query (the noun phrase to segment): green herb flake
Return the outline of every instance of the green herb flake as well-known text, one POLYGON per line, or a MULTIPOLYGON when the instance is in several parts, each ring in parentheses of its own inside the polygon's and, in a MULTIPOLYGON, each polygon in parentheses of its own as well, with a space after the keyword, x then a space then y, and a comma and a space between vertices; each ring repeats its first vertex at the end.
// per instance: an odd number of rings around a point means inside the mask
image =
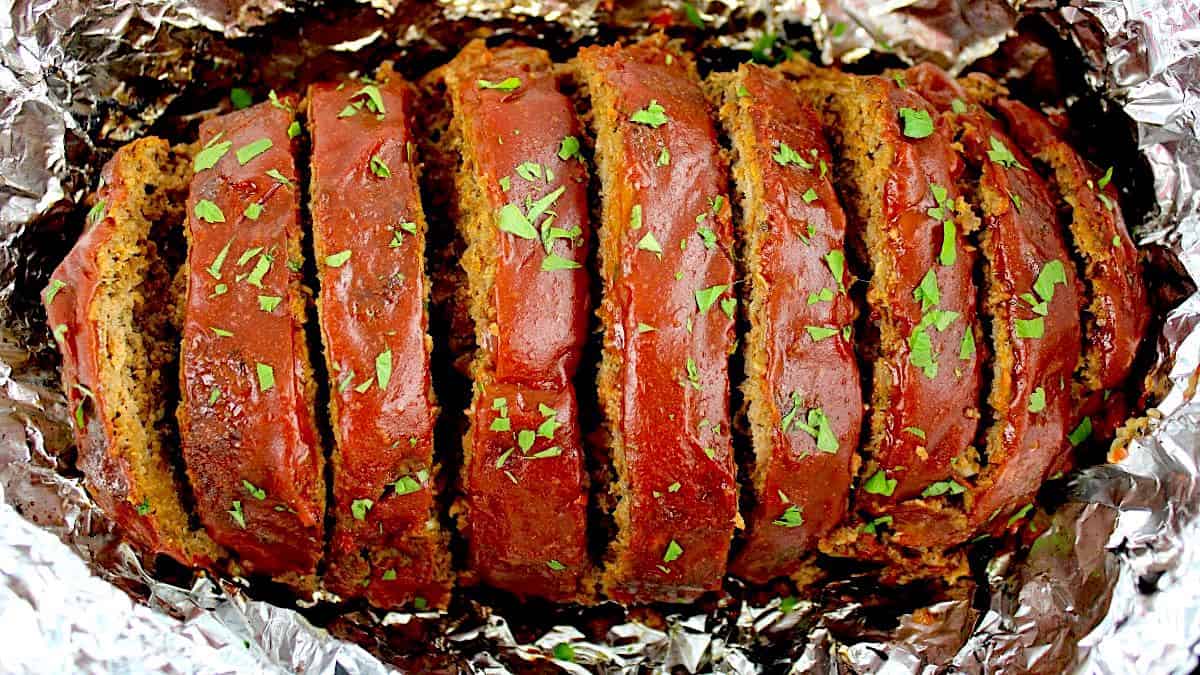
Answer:
POLYGON ((672 539, 663 555, 663 561, 667 563, 675 561, 683 554, 683 550, 676 540, 672 539))
POLYGON ((630 227, 633 231, 641 228, 643 223, 642 218, 642 208, 640 204, 632 206, 630 217, 630 227))
POLYGON ((737 304, 737 298, 722 298, 719 303, 722 311, 728 318, 733 319, 737 304))
POLYGON ((639 322, 637 326, 637 331, 639 334, 649 332, 656 331, 657 329, 647 324, 639 322))
POLYGON ((820 302, 828 302, 833 300, 835 296, 834 292, 832 289, 825 287, 814 293, 810 293, 807 298, 807 304, 810 305, 816 304, 820 302))
POLYGON ((676 493, 681 489, 682 485, 678 481, 674 482, 667 488, 669 493, 676 493))
POLYGON ((575 658, 575 650, 573 646, 567 643, 558 643, 553 649, 552 653, 555 660, 567 662, 574 662, 575 658))
POLYGON ((990 136, 989 141, 991 149, 987 151, 988 157, 994 162, 1006 168, 1012 168, 1025 169, 1008 147, 999 139, 994 136, 990 136))
POLYGON ((396 480, 392 485, 394 492, 396 496, 402 496, 415 493, 421 490, 421 483, 411 476, 405 475, 396 480))
POLYGON ((1042 412, 1046 406, 1046 393, 1044 388, 1039 386, 1031 394, 1029 399, 1028 410, 1029 412, 1034 413, 1042 412))
POLYGON ((654 236, 653 233, 648 231, 638 242, 636 248, 654 253, 661 258, 663 251, 662 247, 654 236))
POLYGON ((536 438, 535 431, 524 429, 519 431, 517 437, 518 447, 521 449, 522 453, 527 453, 532 447, 536 438))
POLYGON ((804 519, 800 508, 793 504, 787 507, 780 517, 774 520, 773 524, 778 526, 790 528, 798 527, 804 523, 804 519))
POLYGON ((397 572, 393 569, 386 569, 381 576, 381 580, 386 581, 393 581, 397 579, 397 572))
POLYGON ((273 261, 272 257, 265 253, 260 253, 254 267, 246 279, 247 283, 258 288, 262 288, 262 280, 269 271, 273 261))
POLYGON ((870 494, 875 494, 885 496, 892 496, 897 485, 897 480, 887 478, 886 472, 881 469, 868 479, 864 486, 865 491, 870 494))
POLYGON ((148 498, 144 498, 142 502, 135 507, 138 515, 143 516, 149 514, 152 509, 149 503, 148 498))
POLYGON ((258 219, 263 211, 263 206, 257 203, 252 203, 246 207, 243 213, 244 216, 253 221, 258 219))
POLYGON ((557 560, 551 559, 546 563, 549 568, 554 571, 563 571, 567 567, 557 560))
POLYGON ((193 163, 193 168, 196 173, 212 168, 232 147, 232 141, 223 141, 210 146, 206 147, 196 154, 193 163))
POLYGON ((962 337, 960 342, 959 359, 964 361, 968 361, 972 359, 976 352, 975 336, 973 331, 970 326, 967 326, 962 337))
POLYGON ((824 257, 826 263, 841 292, 845 293, 846 289, 844 281, 845 265, 845 256, 843 252, 835 249, 827 253, 824 257))
POLYGON ((60 290, 68 285, 66 283, 58 279, 51 279, 47 287, 44 292, 44 300, 45 304, 51 304, 60 290))
POLYGON ((502 191, 508 192, 511 188, 511 178, 508 176, 502 176, 498 181, 502 191))
POLYGON ((378 385, 380 389, 386 389, 390 381, 393 372, 392 353, 391 349, 386 349, 377 355, 375 360, 376 378, 378 385))
POLYGON ((373 500, 369 499, 356 499, 352 501, 351 508, 352 515, 354 519, 362 521, 366 519, 367 514, 372 508, 374 504, 373 500))
POLYGON ((907 88, 907 83, 905 75, 903 72, 894 72, 891 76, 894 81, 899 88, 907 88))
POLYGON ((737 97, 742 98, 750 98, 751 95, 748 89, 743 85, 739 84, 736 90, 737 97))
POLYGON ((381 178, 388 178, 392 175, 390 169, 386 162, 378 155, 375 155, 370 158, 370 169, 375 175, 381 178))
POLYGON ((923 440, 926 439, 926 432, 922 429, 918 427, 914 427, 910 426, 903 429, 906 433, 909 433, 923 440))
POLYGON ((249 107, 253 102, 252 96, 248 90, 240 87, 235 87, 230 90, 229 98, 235 110, 240 110, 249 107))
POLYGON ((863 526, 862 531, 867 534, 876 534, 881 527, 891 526, 893 523, 893 517, 889 515, 885 515, 874 519, 863 526))
POLYGON ((514 235, 524 239, 538 239, 538 232, 516 205, 509 203, 502 207, 497 214, 497 225, 500 230, 514 235))
POLYGON ((1066 285, 1067 281, 1065 267, 1061 260, 1055 259, 1047 262, 1040 271, 1033 287, 1034 291, 1041 299, 1047 303, 1053 299, 1056 284, 1066 285))
POLYGON ((705 288, 694 292, 695 297, 699 312, 703 314, 707 313, 722 294, 729 288, 728 285, 721 284, 705 288))
POLYGON ((1007 520, 1007 526, 1010 527, 1027 516, 1034 508, 1033 504, 1026 504, 1012 516, 1007 520))
POLYGON ((424 597, 418 596, 413 598, 413 605, 414 609, 419 610, 424 610, 427 608, 428 604, 427 600, 424 597))
POLYGON ((1073 447, 1081 444, 1089 438, 1093 431, 1093 425, 1090 416, 1085 416, 1080 422, 1075 429, 1071 431, 1068 437, 1073 447))
POLYGON ((281 184, 288 186, 292 186, 292 181, 277 169, 272 168, 266 171, 266 175, 272 178, 281 184))
POLYGON ((899 114, 903 122, 903 134, 907 137, 915 139, 921 139, 930 136, 934 130, 934 126, 933 121, 928 111, 915 109, 902 106, 899 110, 899 114))
POLYGON ((664 146, 661 150, 655 163, 659 166, 669 166, 671 158, 670 152, 668 148, 664 146))
POLYGON ((802 155, 790 147, 787 143, 780 141, 778 151, 772 155, 772 159, 778 164, 782 166, 794 165, 806 169, 812 169, 814 165, 804 159, 802 155))
POLYGON ((581 150, 581 145, 579 139, 573 135, 568 135, 561 140, 559 149, 557 155, 562 161, 567 161, 573 158, 583 161, 581 150))
POLYGON ((241 500, 235 500, 231 502, 232 508, 227 511, 230 515, 232 519, 241 529, 245 529, 246 525, 246 522, 241 500))
POLYGON ((811 203, 818 199, 818 195, 814 189, 810 187, 803 193, 802 198, 806 204, 811 203))
POLYGON ((266 312, 272 312, 279 305, 283 298, 276 296, 259 295, 257 297, 260 310, 266 312))
POLYGON ((821 326, 810 326, 812 325, 804 327, 812 339, 817 342, 827 339, 836 335, 840 331, 837 328, 821 326))
POLYGON ((372 84, 367 84, 352 95, 351 99, 365 97, 365 105, 368 110, 378 115, 386 114, 386 110, 381 93, 377 86, 372 84))
POLYGON ((553 446, 529 456, 533 459, 543 459, 561 456, 562 452, 562 448, 559 446, 553 446))
POLYGON ((266 391, 272 389, 275 384, 274 371, 272 366, 260 362, 256 362, 256 372, 259 385, 261 391, 266 391))
POLYGON ((651 100, 649 104, 643 109, 635 111, 630 117, 631 121, 637 123, 657 128, 665 124, 669 121, 664 108, 655 100, 651 100))
POLYGON ((504 91, 512 91, 521 86, 521 80, 513 75, 500 81, 495 82, 484 79, 478 79, 477 84, 480 89, 488 89, 504 91))
POLYGON ((57 324, 52 330, 52 334, 56 342, 63 342, 65 338, 68 328, 66 324, 57 324))
POLYGON ((194 212, 197 218, 209 223, 225 223, 225 217, 221 209, 213 202, 207 199, 201 199, 196 204, 194 208, 194 212))
POLYGON ((490 425, 489 429, 493 431, 511 431, 511 422, 508 418, 502 417, 494 418, 490 425))
POLYGON ((953 221, 947 220, 943 222, 943 236, 942 245, 939 257, 939 262, 944 266, 950 266, 955 264, 957 251, 956 248, 956 227, 953 221))
POLYGON ((833 24, 830 30, 830 34, 833 38, 837 38, 842 36, 846 31, 847 27, 845 23, 840 21, 833 24))
POLYGON ((214 386, 210 392, 208 400, 208 405, 213 405, 220 397, 222 392, 219 386, 214 386))
POLYGON ((256 157, 262 154, 273 147, 273 142, 267 138, 260 138, 243 146, 236 151, 236 155, 239 165, 244 165, 256 157))
POLYGON ((296 138, 301 132, 301 127, 298 121, 293 120, 290 124, 287 130, 287 134, 290 139, 296 138))
POLYGON ((920 303, 922 312, 926 312, 936 307, 940 302, 940 291, 936 275, 932 269, 927 271, 919 285, 913 291, 914 300, 920 303))
POLYGON ((965 492, 966 488, 960 484, 952 480, 935 482, 931 484, 922 491, 921 496, 926 498, 947 495, 957 495, 965 492))
POLYGON ((350 260, 352 254, 351 250, 347 249, 330 255, 325 258, 325 264, 330 267, 339 268, 343 266, 346 262, 350 260))
POLYGON ((1103 176, 1097 181, 1097 187, 1102 190, 1106 188, 1112 180, 1114 168, 1109 166, 1103 176))
POLYGON ((957 114, 961 114, 967 112, 967 107, 964 101, 958 98, 954 98, 951 102, 951 107, 953 111, 957 114))
POLYGON ((210 327, 213 333, 219 337, 233 337, 234 333, 225 329, 220 328, 216 327, 210 327))
POLYGON ((255 499, 261 501, 266 498, 266 491, 256 486, 247 480, 243 479, 242 484, 245 490, 255 499))
POLYGON ((1038 339, 1044 337, 1044 319, 1041 317, 1036 317, 1032 319, 1017 319, 1014 321, 1015 327, 1015 333, 1018 338, 1027 339, 1038 339))
POLYGON ((554 253, 552 253, 543 258, 541 265, 541 271, 559 271, 580 269, 583 265, 573 260, 562 257, 554 253))

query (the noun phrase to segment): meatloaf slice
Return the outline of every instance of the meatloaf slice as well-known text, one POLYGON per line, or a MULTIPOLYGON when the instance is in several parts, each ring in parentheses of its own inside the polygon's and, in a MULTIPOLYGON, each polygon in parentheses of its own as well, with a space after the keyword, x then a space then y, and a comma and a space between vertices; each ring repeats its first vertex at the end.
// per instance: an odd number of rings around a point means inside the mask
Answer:
POLYGON ((62 378, 75 424, 78 459, 89 493, 135 543, 150 553, 164 553, 189 566, 210 566, 223 554, 203 530, 192 530, 182 497, 186 490, 174 468, 171 450, 176 434, 172 413, 176 388, 173 378, 178 361, 178 294, 172 280, 182 260, 182 237, 179 231, 191 162, 190 151, 171 148, 166 141, 154 137, 137 140, 119 149, 102 171, 101 184, 79 241, 54 272, 42 296, 51 329, 62 353, 62 378))
POLYGON ((779 73, 757 65, 743 65, 734 75, 722 79, 723 104, 721 116, 735 152, 734 174, 741 194, 743 255, 749 300, 746 309, 750 327, 745 346, 746 379, 744 387, 755 459, 753 475, 755 507, 747 516, 747 538, 731 569, 756 584, 798 572, 820 537, 842 521, 847 511, 863 411, 852 329, 856 311, 847 289, 851 281, 844 254, 846 221, 832 182, 832 160, 820 118, 779 73))
POLYGON ((453 576, 447 534, 440 525, 435 502, 434 426, 438 413, 430 378, 430 342, 426 309, 429 287, 425 269, 425 221, 420 196, 412 124, 413 93, 408 82, 384 66, 373 79, 319 84, 308 88, 307 119, 312 141, 310 200, 319 294, 317 307, 330 383, 330 414, 335 444, 333 455, 333 528, 325 587, 344 597, 365 596, 374 607, 397 608, 406 604, 440 609, 448 604, 453 576))
POLYGON ((299 132, 289 98, 281 98, 203 122, 187 204, 188 268, 181 357, 181 402, 178 413, 183 453, 194 493, 197 513, 214 540, 234 551, 248 573, 267 575, 305 590, 315 584, 315 567, 322 554, 325 495, 322 452, 314 422, 314 381, 303 327, 307 295, 301 284, 301 236, 293 137, 299 132))
POLYGON ((454 508, 468 547, 468 579, 525 596, 538 596, 559 601, 589 601, 595 584, 586 542, 588 485, 573 381, 587 334, 588 275, 584 267, 591 228, 588 207, 588 173, 581 150, 581 128, 571 100, 562 92, 550 57, 542 50, 518 46, 489 49, 476 40, 436 75, 444 80, 452 114, 450 143, 461 157, 456 180, 459 227, 467 248, 461 263, 467 274, 470 312, 478 346, 470 366, 475 388, 464 445, 462 498, 454 508))
POLYGON ((598 386, 615 474, 617 539, 611 545, 602 586, 609 597, 622 602, 687 601, 720 586, 737 514, 736 474, 730 445, 728 357, 734 346, 732 234, 727 162, 719 146, 711 105, 702 91, 693 62, 655 38, 632 46, 584 47, 574 62, 578 77, 590 96, 603 203, 600 233, 600 274, 604 284, 600 315, 606 333, 598 386))

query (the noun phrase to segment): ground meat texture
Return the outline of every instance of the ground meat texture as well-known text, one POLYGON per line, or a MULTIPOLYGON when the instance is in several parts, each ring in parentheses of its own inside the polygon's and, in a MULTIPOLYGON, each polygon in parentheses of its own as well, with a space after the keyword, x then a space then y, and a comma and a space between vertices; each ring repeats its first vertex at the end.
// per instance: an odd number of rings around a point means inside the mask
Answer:
POLYGON ((235 552, 248 572, 271 576, 302 588, 311 588, 323 544, 324 495, 323 458, 313 420, 314 385, 303 326, 306 298, 301 288, 300 226, 294 150, 293 100, 282 98, 206 121, 201 125, 199 150, 187 203, 188 269, 181 357, 181 402, 178 413, 183 453, 195 495, 196 511, 213 539, 235 552))
POLYGON ((832 160, 819 117, 782 76, 761 66, 745 65, 723 83, 724 104, 720 112, 738 158, 733 170, 741 193, 744 260, 749 295, 745 393, 755 456, 754 480, 755 508, 747 517, 747 541, 731 567, 736 574, 759 584, 798 571, 819 538, 839 523, 846 514, 863 410, 858 368, 852 340, 852 325, 857 311, 846 290, 852 279, 844 263, 845 217, 832 184, 832 160))
POLYGON ((1067 438, 1073 415, 1071 377, 1080 359, 1079 283, 1061 231, 1052 194, 1027 157, 1005 132, 1001 124, 974 102, 945 72, 929 64, 907 70, 906 81, 943 113, 938 122, 954 130, 966 160, 978 177, 971 196, 982 216, 981 246, 985 259, 986 311, 990 318, 993 371, 989 404, 991 425, 985 433, 985 465, 979 475, 931 484, 922 495, 933 501, 964 499, 967 516, 965 529, 921 510, 895 512, 895 542, 913 546, 949 546, 973 537, 979 529, 1000 530, 1027 505, 1070 447, 1067 438))
POLYGON ((172 379, 178 356, 176 309, 178 299, 171 285, 183 239, 178 229, 190 170, 190 156, 158 138, 144 138, 121 147, 103 169, 101 183, 80 239, 54 272, 42 297, 51 331, 61 351, 63 385, 75 425, 78 459, 89 493, 137 546, 148 552, 167 554, 187 566, 210 567, 224 555, 203 531, 192 531, 181 495, 185 488, 176 477, 172 462, 173 422, 169 414, 176 388, 172 379))
POLYGON ((606 334, 598 386, 615 474, 617 536, 611 547, 602 585, 609 597, 622 602, 687 601, 720 586, 737 513, 735 469, 730 444, 727 359, 734 341, 732 240, 727 167, 719 147, 710 104, 702 92, 692 62, 653 40, 630 46, 589 47, 580 51, 575 66, 591 97, 597 161, 604 195, 599 257, 604 288, 600 314, 606 334))
POLYGON ((587 334, 588 275, 584 267, 590 235, 587 168, 580 147, 582 132, 571 100, 562 93, 551 60, 543 50, 515 46, 490 50, 479 40, 467 46, 441 73, 453 111, 451 135, 463 159, 456 180, 460 230, 468 246, 462 262, 468 277, 469 307, 478 346, 471 367, 475 390, 464 447, 462 498, 454 508, 468 546, 468 581, 477 581, 524 596, 538 596, 559 601, 590 600, 593 576, 586 545, 588 489, 573 381, 587 334))
POLYGON ((1103 401, 1107 390, 1120 388, 1129 374, 1150 317, 1150 312, 1139 255, 1126 227, 1118 200, 1118 191, 1111 181, 1111 173, 1101 171, 1080 156, 1045 116, 1019 102, 1001 98, 994 102, 995 108, 1007 122, 1009 132, 1021 147, 1050 168, 1053 187, 1070 211, 1069 228, 1075 253, 1083 260, 1083 273, 1089 295, 1086 312, 1084 357, 1078 373, 1088 399, 1080 414, 1092 414, 1109 404, 1103 401))
POLYGON ((308 95, 308 126, 312 138, 311 215, 320 293, 318 307, 331 391, 330 414, 335 442, 333 472, 334 526, 324 584, 343 597, 365 596, 374 607, 393 608, 412 603, 419 607, 444 607, 449 601, 452 578, 448 540, 438 521, 434 496, 433 428, 438 413, 430 381, 430 348, 425 307, 429 288, 424 263, 426 225, 417 184, 417 168, 410 120, 413 104, 410 86, 385 67, 373 82, 351 81, 311 86, 308 95))

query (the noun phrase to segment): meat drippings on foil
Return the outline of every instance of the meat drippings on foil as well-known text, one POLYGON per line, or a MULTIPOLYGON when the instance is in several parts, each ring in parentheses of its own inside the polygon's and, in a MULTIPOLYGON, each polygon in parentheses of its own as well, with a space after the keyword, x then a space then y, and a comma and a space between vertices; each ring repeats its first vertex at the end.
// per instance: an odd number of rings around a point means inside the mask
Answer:
POLYGON ((10 631, 0 668, 6 671, 137 670, 329 671, 633 672, 653 668, 716 672, 921 672, 933 664, 964 672, 1085 670, 1152 673, 1190 670, 1200 629, 1190 617, 1200 605, 1200 554, 1188 542, 1200 541, 1200 406, 1192 402, 1200 356, 1200 300, 1193 281, 1200 276, 1200 55, 1194 36, 1198 2, 1074 2, 1069 7, 981 0, 953 3, 790 2, 612 3, 369 0, 360 2, 110 0, 88 3, 16 0, 0 19, 0 435, 0 620, 10 631), (118 145, 146 133, 189 139, 202 117, 227 107, 230 88, 295 90, 308 82, 369 68, 391 57, 410 78, 442 62, 470 37, 524 37, 565 56, 579 43, 634 37, 662 29, 699 49, 704 66, 724 66, 747 57, 780 58, 790 51, 866 70, 922 58, 956 71, 969 67, 1006 80, 1021 99, 1060 106, 1098 145, 1087 152, 1116 166, 1128 215, 1148 262, 1147 278, 1163 324, 1145 358, 1147 417, 1130 421, 1104 463, 1079 471, 1024 532, 1024 548, 981 552, 974 595, 935 602, 916 593, 881 604, 868 579, 851 577, 829 584, 814 598, 760 594, 660 612, 519 605, 484 592, 466 594, 447 614, 407 614, 297 606, 285 594, 192 575, 166 564, 147 570, 86 495, 73 464, 68 411, 58 387, 55 351, 37 307, 48 273, 76 239, 100 165, 118 145))

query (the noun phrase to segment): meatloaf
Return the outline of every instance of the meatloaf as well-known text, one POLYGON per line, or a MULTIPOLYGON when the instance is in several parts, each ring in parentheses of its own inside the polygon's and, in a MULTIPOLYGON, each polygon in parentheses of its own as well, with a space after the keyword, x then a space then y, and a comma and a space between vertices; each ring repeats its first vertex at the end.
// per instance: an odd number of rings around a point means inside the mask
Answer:
POLYGON ((734 172, 740 192, 744 274, 748 286, 745 396, 755 461, 753 475, 755 506, 746 518, 748 532, 745 544, 731 567, 736 574, 758 583, 797 572, 818 540, 846 516, 863 411, 852 325, 857 311, 847 291, 852 279, 845 263, 846 220, 833 185, 832 158, 818 115, 779 73, 761 66, 743 65, 733 76, 721 79, 723 101, 721 116, 735 152, 734 172))
POLYGON ((295 137, 299 131, 289 97, 270 101, 203 122, 187 204, 187 284, 181 358, 181 401, 178 412, 182 450, 195 498, 196 512, 214 540, 232 550, 248 573, 270 576, 304 590, 314 585, 316 565, 322 554, 325 507, 324 459, 314 423, 314 382, 303 326, 308 295, 301 286, 302 261, 297 176, 294 158, 295 137))
POLYGON ((51 330, 62 354, 63 385, 74 422, 79 464, 91 496, 130 538, 148 552, 166 554, 186 565, 208 567, 224 555, 204 531, 191 528, 183 497, 186 489, 171 460, 175 434, 172 411, 177 389, 173 380, 178 358, 178 297, 172 280, 182 260, 182 236, 178 230, 190 173, 191 152, 185 148, 172 149, 166 141, 151 137, 132 142, 118 150, 102 171, 101 183, 80 239, 52 275, 42 297, 51 330))
POLYGON ((411 87, 387 66, 370 79, 320 84, 308 88, 307 121, 312 140, 310 202, 314 253, 320 290, 317 307, 330 385, 330 417, 333 434, 333 529, 324 586, 343 597, 365 596, 373 606, 393 609, 409 603, 418 608, 442 608, 449 602, 452 573, 448 537, 438 519, 434 495, 433 429, 438 412, 431 385, 427 305, 429 286, 425 270, 425 220, 417 182, 418 172, 411 121, 413 101, 411 87))
POLYGON ((594 583, 587 547, 587 477, 573 380, 587 335, 588 276, 584 266, 590 234, 587 170, 581 150, 581 128, 570 99, 562 93, 552 62, 543 50, 517 46, 491 50, 476 40, 441 70, 452 112, 450 144, 462 155, 456 181, 460 233, 468 246, 461 262, 467 274, 470 312, 478 345, 470 367, 475 389, 463 444, 462 499, 455 507, 460 529, 468 543, 468 579, 525 596, 538 596, 559 601, 590 600, 594 583))
POLYGON ((702 90, 692 60, 653 40, 631 45, 582 48, 574 66, 590 98, 603 203, 600 231, 600 275, 604 284, 600 315, 604 328, 604 346, 598 385, 615 479, 617 537, 610 549, 602 584, 608 596, 619 601, 688 601, 720 585, 737 514, 736 473, 730 445, 728 357, 734 346, 734 277, 728 167, 719 145, 711 107, 702 90))

